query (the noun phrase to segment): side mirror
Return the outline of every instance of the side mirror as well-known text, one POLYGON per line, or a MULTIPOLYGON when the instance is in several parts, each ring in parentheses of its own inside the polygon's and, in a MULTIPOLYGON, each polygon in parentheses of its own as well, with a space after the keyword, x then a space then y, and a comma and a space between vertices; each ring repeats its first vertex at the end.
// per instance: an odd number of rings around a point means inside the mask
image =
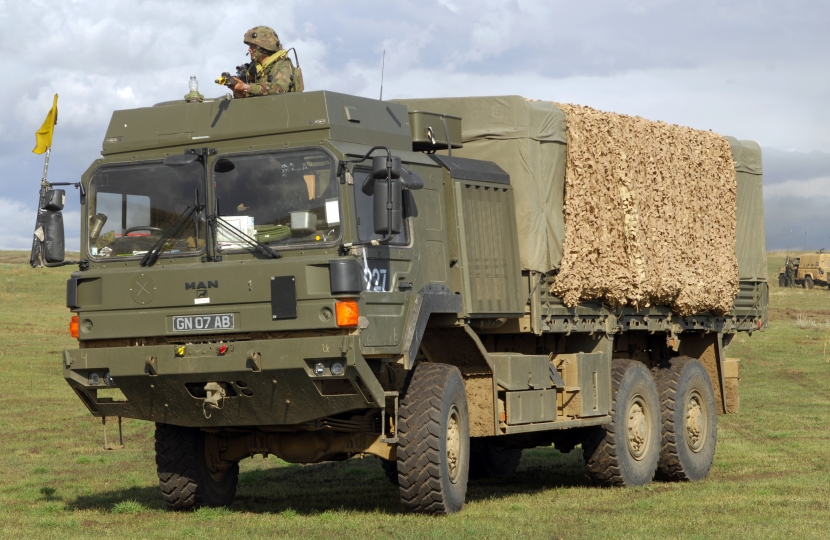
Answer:
POLYGON ((382 180, 374 180, 373 211, 374 232, 377 234, 390 235, 398 234, 402 231, 403 219, 402 188, 401 179, 392 179, 391 201, 389 198, 389 181, 385 179, 382 180), (388 223, 389 217, 389 210, 391 206, 392 223, 388 223))
POLYGON ((59 263, 65 260, 65 237, 62 211, 65 201, 65 190, 45 190, 41 195, 30 260, 31 266, 40 266, 41 262, 46 263, 59 263))
POLYGON ((402 167, 400 156, 391 156, 391 200, 389 196, 389 168, 390 164, 388 156, 373 156, 372 161, 372 175, 367 177, 360 189, 365 193, 373 197, 373 222, 375 234, 381 234, 385 236, 399 234, 403 229, 403 200, 402 191, 404 187, 415 190, 423 188, 424 184, 423 179, 417 174, 402 167), (390 208, 393 222, 389 223, 389 212, 390 208))
POLYGON ((401 177, 403 187, 412 190, 421 190, 424 186, 424 182, 422 178, 416 173, 403 167, 401 177))
MULTIPOLYGON (((372 177, 375 179, 386 179, 388 175, 388 169, 390 164, 388 156, 384 156, 374 156, 372 159, 372 177)), ((392 179, 397 179, 401 177, 401 158, 398 156, 391 156, 391 175, 392 179)))
POLYGON ((218 173, 226 173, 231 171, 235 169, 235 164, 227 158, 221 158, 217 160, 214 166, 214 171, 218 173))

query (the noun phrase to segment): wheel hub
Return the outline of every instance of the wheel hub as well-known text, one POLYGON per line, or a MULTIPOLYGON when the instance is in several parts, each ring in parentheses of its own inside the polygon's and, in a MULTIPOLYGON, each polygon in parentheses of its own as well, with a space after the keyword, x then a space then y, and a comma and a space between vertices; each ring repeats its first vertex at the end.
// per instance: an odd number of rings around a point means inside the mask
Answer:
POLYGON ((697 390, 692 390, 689 395, 686 401, 685 412, 685 434, 687 445, 692 451, 697 452, 701 451, 706 441, 708 429, 708 421, 703 400, 700 394, 697 390))
POLYGON ((461 440, 459 424, 459 412, 454 406, 450 413, 448 420, 446 438, 446 445, 447 463, 451 482, 455 483, 458 477, 461 448, 461 440))
POLYGON ((649 427, 649 412, 641 395, 634 395, 629 403, 627 418, 627 443, 630 454, 637 460, 641 460, 646 454, 651 442, 651 435, 649 427))

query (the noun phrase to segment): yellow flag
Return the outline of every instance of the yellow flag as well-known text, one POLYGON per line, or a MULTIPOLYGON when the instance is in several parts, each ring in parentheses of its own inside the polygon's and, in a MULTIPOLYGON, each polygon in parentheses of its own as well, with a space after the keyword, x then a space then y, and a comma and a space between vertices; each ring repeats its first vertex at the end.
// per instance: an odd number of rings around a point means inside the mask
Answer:
POLYGON ((58 109, 57 107, 58 95, 55 94, 52 107, 40 129, 37 131, 36 136, 37 144, 35 148, 32 152, 38 154, 42 154, 46 151, 47 147, 51 147, 54 128, 57 122, 58 109))

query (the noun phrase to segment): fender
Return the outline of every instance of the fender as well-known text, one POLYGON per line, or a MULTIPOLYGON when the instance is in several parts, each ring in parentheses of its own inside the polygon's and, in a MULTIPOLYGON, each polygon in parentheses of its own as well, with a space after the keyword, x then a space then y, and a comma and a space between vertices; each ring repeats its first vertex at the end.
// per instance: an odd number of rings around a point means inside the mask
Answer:
POLYGON ((405 369, 410 370, 414 365, 414 361, 419 349, 430 317, 433 313, 446 314, 456 314, 462 311, 462 297, 458 294, 453 294, 451 290, 442 284, 429 283, 417 293, 413 308, 413 314, 409 321, 403 340, 403 352, 405 369))

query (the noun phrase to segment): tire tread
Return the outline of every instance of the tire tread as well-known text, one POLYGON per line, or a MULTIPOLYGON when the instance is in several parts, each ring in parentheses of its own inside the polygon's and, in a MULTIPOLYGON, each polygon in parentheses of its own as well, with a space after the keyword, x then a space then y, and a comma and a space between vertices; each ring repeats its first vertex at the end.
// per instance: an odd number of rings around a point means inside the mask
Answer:
MULTIPOLYGON (((658 463, 657 478, 666 481, 687 481, 691 480, 684 469, 679 454, 678 445, 682 443, 679 439, 674 421, 674 415, 678 406, 677 399, 678 382, 683 371, 687 364, 699 361, 689 357, 675 357, 666 365, 654 369, 661 405, 661 440, 660 457, 658 463)), ((715 426, 715 437, 717 432, 717 426, 715 426)))
MULTIPOLYGON (((619 466, 615 435, 615 426, 612 422, 596 429, 593 436, 583 444, 583 454, 589 476, 598 484, 604 486, 624 486, 625 482, 619 466)), ((610 413, 613 417, 616 410, 617 393, 627 369, 637 361, 623 359, 613 361, 611 374, 612 386, 612 405, 610 413)))
POLYGON ((421 363, 411 373, 408 389, 399 404, 398 421, 397 471, 402 505, 406 511, 434 514, 444 514, 450 511, 446 504, 440 478, 441 457, 440 452, 441 418, 444 384, 456 367, 445 364, 421 363))
POLYGON ((175 510, 185 510, 195 508, 203 504, 196 480, 198 476, 198 466, 195 459, 196 445, 192 430, 178 426, 166 424, 156 424, 155 439, 155 447, 157 470, 162 497, 169 508, 175 510))

